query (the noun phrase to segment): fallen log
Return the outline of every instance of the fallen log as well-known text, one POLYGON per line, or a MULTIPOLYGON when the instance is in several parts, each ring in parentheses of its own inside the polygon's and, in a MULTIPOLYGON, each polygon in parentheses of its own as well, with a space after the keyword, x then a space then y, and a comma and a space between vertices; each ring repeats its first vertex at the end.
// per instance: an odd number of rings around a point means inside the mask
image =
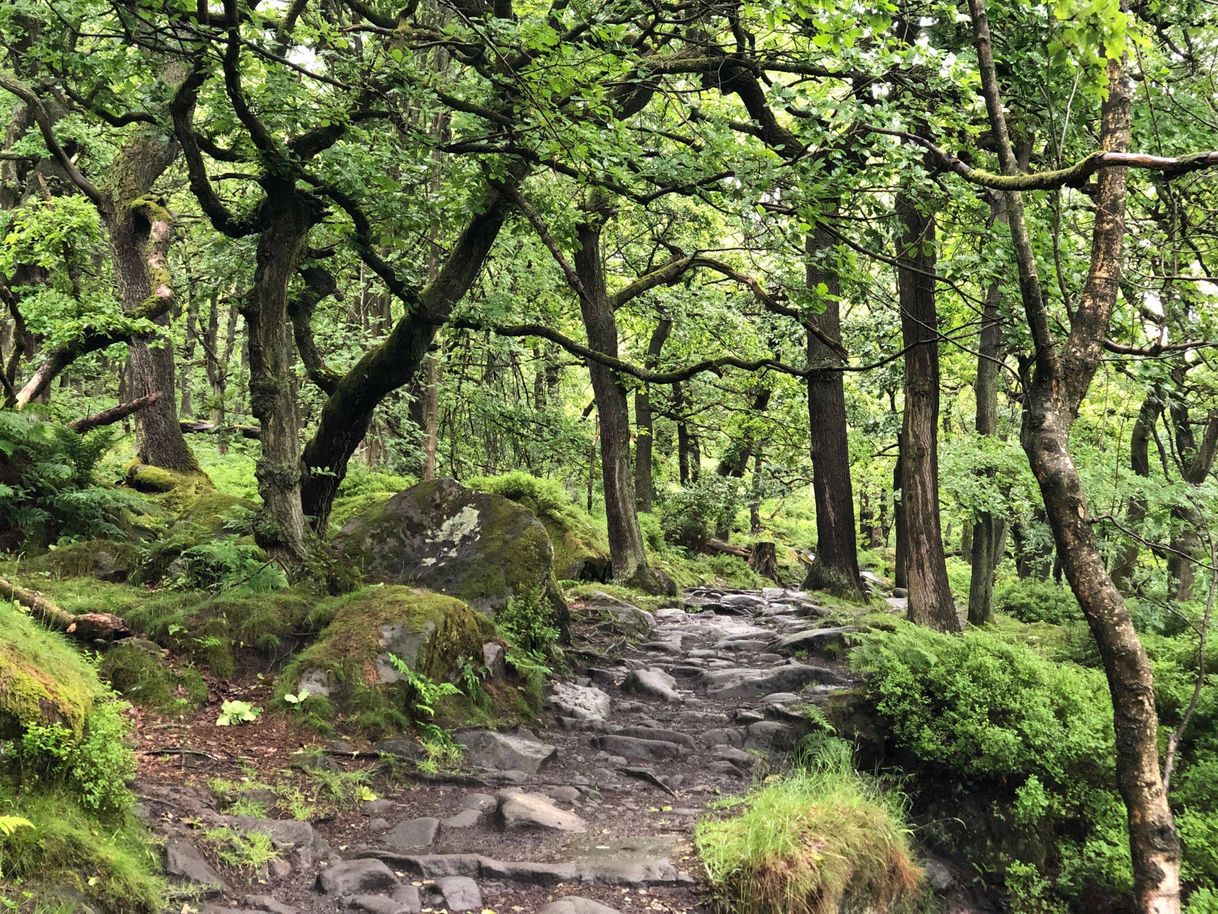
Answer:
POLYGON ((737 546, 728 543, 722 540, 712 537, 707 540, 705 550, 711 552, 716 552, 738 556, 747 560, 751 554, 751 550, 745 547, 737 546))
POLYGON ((24 606, 47 627, 57 630, 80 642, 93 645, 99 642, 107 643, 132 636, 133 632, 121 617, 110 613, 71 614, 40 593, 22 588, 0 576, 0 594, 24 606))
POLYGON ((260 440, 261 430, 259 426, 247 425, 222 425, 212 422, 189 420, 180 420, 179 424, 183 433, 235 434, 247 439, 260 440))
POLYGON ((158 390, 149 394, 115 406, 92 415, 75 420, 68 424, 69 428, 81 434, 85 433, 95 428, 111 424, 120 421, 130 415, 155 403, 162 396, 158 390))

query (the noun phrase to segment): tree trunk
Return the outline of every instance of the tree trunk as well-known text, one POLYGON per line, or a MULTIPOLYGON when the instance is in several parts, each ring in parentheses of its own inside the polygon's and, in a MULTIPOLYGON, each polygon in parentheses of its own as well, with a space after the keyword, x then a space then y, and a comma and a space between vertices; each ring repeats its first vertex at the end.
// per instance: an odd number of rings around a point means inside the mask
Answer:
MULTIPOLYGON (((1127 809, 1136 904, 1140 914, 1179 914, 1181 849, 1160 767, 1158 722, 1152 669, 1122 596, 1105 569, 1070 446, 1070 430, 1100 362, 1120 286, 1127 189, 1125 168, 1102 169, 1097 177, 1090 270, 1064 342, 1053 340, 1020 194, 1014 190, 1006 193, 1013 245, 1020 274, 1020 289, 1035 350, 1034 369, 1026 383, 1021 440, 1041 492, 1064 570, 1097 644, 1109 686, 1114 712, 1117 783, 1127 809)), ((984 0, 969 0, 986 106, 1004 174, 1015 174, 1017 169, 1000 97, 984 0)), ((1123 59, 1107 61, 1108 93, 1101 106, 1100 146, 1104 151, 1127 152, 1130 138, 1130 86, 1123 59)))
MULTIPOLYGON (((638 521, 630 462, 630 427, 627 391, 610 368, 599 362, 587 360, 596 406, 601 446, 602 481, 613 577, 620 582, 646 584, 650 577, 643 539, 638 521)), ((577 248, 574 259, 574 267, 582 288, 578 296, 589 347, 616 358, 618 351, 617 325, 606 287, 600 243, 601 223, 599 214, 592 215, 577 228, 577 248)))
MULTIPOLYGON (((113 255, 115 276, 121 301, 126 312, 136 312, 154 299, 164 304, 154 323, 167 328, 174 287, 166 262, 173 225, 168 210, 146 198, 155 182, 176 155, 177 144, 142 133, 126 142, 112 168, 116 178, 108 190, 102 213, 113 255)), ((184 473, 199 473, 199 467, 178 426, 173 348, 166 336, 158 334, 159 339, 134 339, 129 343, 130 400, 156 393, 161 394, 153 404, 135 415, 137 457, 142 463, 184 473)))
POLYGON ((775 542, 762 541, 753 544, 748 561, 749 567, 758 575, 778 581, 778 571, 776 547, 775 542))
POLYGON ((688 487, 697 481, 700 461, 695 435, 690 431, 686 413, 687 402, 685 395, 684 385, 678 382, 673 384, 673 411, 676 418, 679 480, 682 486, 688 487))
MULTIPOLYGON (((981 335, 979 340, 977 372, 974 386, 976 405, 975 429, 980 436, 992 437, 997 434, 998 381, 1002 348, 1002 329, 1000 309, 1002 285, 996 278, 988 290, 983 306, 981 335)), ((969 558, 972 569, 968 603, 968 622, 973 625, 986 625, 993 621, 994 570, 997 563, 996 550, 1000 518, 988 512, 980 512, 974 519, 969 547, 969 558)), ((995 220, 1005 222, 1005 212, 1000 202, 991 206, 995 220)))
MULTIPOLYGON (((1141 479, 1148 479, 1150 474, 1149 443, 1154 427, 1163 411, 1161 392, 1153 388, 1143 401, 1133 427, 1130 443, 1130 467, 1134 475, 1141 479)), ((1133 578, 1140 550, 1138 541, 1131 538, 1122 547, 1113 561, 1111 576, 1115 585, 1121 589, 1129 589, 1133 584, 1133 578)), ((1147 515, 1148 507, 1145 493, 1135 490, 1127 506, 1125 523, 1128 528, 1136 531, 1147 515)))
POLYGON ((262 229, 259 235, 253 286, 241 309, 248 333, 250 410, 260 423, 261 452, 255 471, 263 506, 263 520, 255 527, 258 544, 290 568, 306 561, 314 549, 302 506, 299 416, 293 386, 294 345, 289 315, 288 288, 296 273, 309 231, 319 215, 315 202, 288 184, 269 177, 262 182, 267 195, 262 205, 262 229))
POLYGON ((959 631, 961 626, 949 586, 941 531, 938 486, 937 440, 939 407, 939 368, 936 297, 933 275, 936 268, 934 218, 919 211, 911 199, 903 195, 898 198, 897 207, 902 229, 899 244, 898 286, 905 357, 905 396, 901 442, 901 494, 904 559, 908 592, 908 613, 911 621, 942 631, 959 631))
MULTIPOLYGON (((653 473, 653 459, 654 425, 650 400, 650 390, 645 384, 636 389, 635 400, 636 443, 635 448, 635 495, 639 512, 651 512, 654 507, 655 491, 653 473)), ((645 369, 654 370, 663 347, 671 332, 672 320, 668 318, 661 318, 652 333, 644 363, 645 369)))
POLYGON ((904 451, 902 444, 902 434, 898 432, 897 446, 898 454, 894 465, 893 480, 893 519, 894 541, 894 587, 904 589, 908 587, 907 566, 907 551, 908 545, 905 530, 905 515, 902 489, 903 463, 902 455, 904 451))
MULTIPOLYGON (((804 588, 827 591, 849 599, 863 599, 855 532, 855 516, 846 419, 843 376, 839 370, 813 371, 806 379, 817 534, 815 556, 804 581, 804 588)), ((810 319, 817 329, 835 342, 841 343, 840 308, 840 281, 837 270, 823 261, 832 249, 832 238, 825 228, 818 226, 807 239, 806 288, 814 293, 823 283, 829 291, 821 298, 825 310, 810 319)), ((809 328, 806 337, 808 365, 836 365, 840 360, 829 346, 809 328)))

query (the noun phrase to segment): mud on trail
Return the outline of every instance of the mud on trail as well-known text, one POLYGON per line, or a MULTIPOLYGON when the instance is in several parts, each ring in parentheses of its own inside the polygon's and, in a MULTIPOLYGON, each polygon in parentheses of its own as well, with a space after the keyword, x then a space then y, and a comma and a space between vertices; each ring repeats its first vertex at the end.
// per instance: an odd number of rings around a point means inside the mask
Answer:
MULTIPOLYGON (((577 604, 570 656, 576 676, 547 684, 547 705, 534 728, 500 732, 469 730, 454 734, 465 747, 459 772, 428 775, 407 764, 384 764, 385 753, 417 754, 407 741, 362 745, 320 739, 277 717, 242 727, 216 728, 213 714, 177 724, 147 720, 140 730, 140 811, 166 840, 167 865, 183 892, 168 910, 206 914, 318 914, 344 911, 403 914, 432 910, 584 914, 704 911, 701 869, 692 848, 695 823, 719 797, 740 793, 765 772, 781 765, 812 724, 805 709, 853 683, 839 656, 845 634, 808 595, 795 590, 732 591, 702 588, 686 592, 672 607, 647 614, 605 595, 577 604), (330 804, 319 784, 347 795, 353 802, 330 804), (634 630, 634 644, 622 636, 623 627, 634 630)), ((269 705, 270 685, 254 684, 236 698, 269 705)))

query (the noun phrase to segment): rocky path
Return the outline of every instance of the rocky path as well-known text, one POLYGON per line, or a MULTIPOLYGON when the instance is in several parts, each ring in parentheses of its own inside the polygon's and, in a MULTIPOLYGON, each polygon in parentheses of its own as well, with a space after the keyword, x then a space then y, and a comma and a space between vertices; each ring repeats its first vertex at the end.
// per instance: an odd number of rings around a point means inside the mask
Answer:
POLYGON ((463 764, 472 774, 382 789, 383 796, 328 823, 220 817, 205 792, 165 784, 145 786, 145 809, 156 827, 167 835, 170 870, 211 894, 202 914, 353 912, 404 914, 430 910, 584 914, 700 911, 699 867, 692 847, 694 825, 715 798, 739 792, 785 758, 811 726, 805 708, 851 682, 843 664, 833 662, 847 629, 831 627, 808 595, 792 590, 728 591, 705 589, 686 592, 679 605, 648 614, 606 596, 585 606, 572 654, 578 677, 548 687, 549 707, 536 731, 464 731, 456 736, 466 747, 463 764), (215 869, 193 838, 200 825, 266 833, 281 856, 264 867, 262 885, 242 887, 215 869), (631 646, 623 631, 642 639, 631 646))

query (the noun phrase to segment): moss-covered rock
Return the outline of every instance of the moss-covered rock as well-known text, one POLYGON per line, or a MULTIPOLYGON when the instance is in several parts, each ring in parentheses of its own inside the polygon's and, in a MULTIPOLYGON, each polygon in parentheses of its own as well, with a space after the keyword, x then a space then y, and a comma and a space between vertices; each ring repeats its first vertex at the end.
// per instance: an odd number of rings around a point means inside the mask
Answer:
POLYGON ((554 552, 546 530, 531 511, 507 498, 465 488, 452 479, 425 481, 374 507, 349 522, 334 539, 336 550, 374 581, 419 586, 457 597, 492 618, 514 596, 542 592, 564 613, 566 606, 555 584, 553 570, 554 552))
POLYGON ((102 690, 92 667, 61 635, 46 631, 10 604, 0 603, 0 737, 10 738, 33 724, 61 724, 78 736, 83 732, 85 722, 102 690))
POLYGON ((330 619, 317 641, 294 658, 281 677, 280 695, 308 693, 299 706, 316 717, 328 717, 323 711, 336 711, 352 718, 364 729, 380 732, 408 725, 411 720, 412 686, 394 658, 417 675, 437 683, 452 680, 464 662, 481 663, 482 645, 495 637, 494 627, 461 600, 429 591, 401 586, 374 585, 318 604, 313 619, 330 619))
POLYGON ((210 491, 213 487, 208 477, 201 471, 181 472, 144 464, 136 460, 127 467, 125 478, 127 485, 136 490, 148 494, 164 494, 172 492, 176 494, 188 494, 201 491, 210 491))
POLYGON ((121 583, 137 577, 141 561, 140 547, 131 542, 122 542, 110 539, 98 539, 75 542, 59 546, 30 561, 29 566, 37 570, 45 570, 59 578, 92 577, 102 581, 121 583))

